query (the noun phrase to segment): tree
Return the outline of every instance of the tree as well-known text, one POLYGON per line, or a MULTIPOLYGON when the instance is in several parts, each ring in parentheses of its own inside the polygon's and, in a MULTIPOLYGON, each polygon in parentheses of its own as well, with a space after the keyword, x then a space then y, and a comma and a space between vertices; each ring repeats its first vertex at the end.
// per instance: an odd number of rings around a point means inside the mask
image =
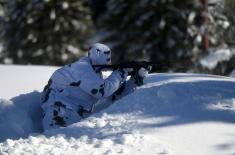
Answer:
POLYGON ((94 22, 95 24, 97 20, 103 13, 107 12, 106 11, 106 2, 109 0, 90 0, 90 5, 92 12, 92 18, 94 22))
POLYGON ((86 0, 12 0, 8 0, 5 5, 5 15, 3 21, 3 29, 1 34, 3 38, 4 55, 1 61, 10 60, 14 63, 21 64, 45 64, 60 65, 66 62, 71 62, 83 53, 80 53, 86 49, 87 49, 87 41, 90 35, 92 28, 92 23, 88 4, 86 0))
POLYGON ((234 8, 235 2, 231 0, 219 0, 217 1, 209 4, 209 21, 207 26, 207 30, 209 34, 210 42, 210 48, 208 52, 208 53, 203 54, 205 55, 200 61, 202 65, 201 71, 212 74, 227 75, 231 73, 235 67, 234 59, 235 61, 234 46, 235 41, 234 38, 235 30, 233 26, 231 25, 234 25, 234 19, 233 15, 235 7, 234 8), (206 64, 215 64, 213 65, 208 65, 206 64))
POLYGON ((225 14, 228 19, 229 22, 231 26, 228 27, 228 30, 226 32, 226 43, 231 46, 234 46, 235 44, 235 37, 234 39, 235 33, 235 27, 231 25, 234 25, 235 23, 235 16, 234 18, 235 10, 235 1, 233 0, 225 0, 225 4, 224 11, 225 14))
POLYGON ((114 61, 123 60, 123 61, 139 59, 144 57, 148 60, 151 60, 159 63, 159 68, 163 71, 167 70, 170 68, 176 70, 180 70, 184 71, 194 67, 202 52, 202 39, 203 31, 202 6, 200 0, 189 1, 187 0, 166 0, 162 1, 158 0, 145 0, 141 1, 129 0, 130 1, 121 0, 117 1, 113 0, 108 0, 106 7, 107 11, 101 15, 97 22, 97 25, 99 33, 97 35, 100 40, 110 44, 114 52, 113 57, 114 61), (169 66, 166 68, 163 66, 169 66))

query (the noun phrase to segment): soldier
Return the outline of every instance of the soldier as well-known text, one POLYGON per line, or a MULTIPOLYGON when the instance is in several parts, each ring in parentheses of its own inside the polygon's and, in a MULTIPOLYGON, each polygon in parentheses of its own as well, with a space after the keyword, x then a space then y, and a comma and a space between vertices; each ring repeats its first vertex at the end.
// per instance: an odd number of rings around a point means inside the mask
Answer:
MULTIPOLYGON (((89 116, 93 111, 95 104, 100 100, 105 99, 113 101, 134 91, 137 86, 132 78, 127 81, 128 72, 132 69, 117 69, 112 72, 107 78, 103 78, 101 72, 99 68, 95 68, 91 65, 107 65, 111 64, 111 51, 109 47, 103 44, 97 43, 89 48, 88 57, 83 57, 77 61, 71 64, 63 66, 54 72, 49 80, 48 84, 46 85, 42 94, 41 101, 41 106, 44 111, 43 120, 43 126, 44 130, 60 127, 65 127, 69 125, 79 121, 83 118, 89 116)), ((149 72, 142 67, 138 72, 138 77, 144 78, 149 72)))

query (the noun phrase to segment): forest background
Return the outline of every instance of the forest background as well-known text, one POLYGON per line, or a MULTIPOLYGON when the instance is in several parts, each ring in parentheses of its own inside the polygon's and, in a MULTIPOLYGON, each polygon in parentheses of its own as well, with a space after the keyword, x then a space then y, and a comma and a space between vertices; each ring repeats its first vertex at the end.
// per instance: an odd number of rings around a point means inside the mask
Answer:
POLYGON ((95 42, 101 42, 110 46, 112 50, 112 57, 113 63, 123 63, 128 61, 139 60, 152 61, 158 64, 153 70, 157 72, 196 72, 223 75, 229 75, 234 71, 235 67, 235 29, 233 26, 235 22, 235 1, 231 0, 144 0, 138 1, 134 0, 45 0, 0 0, 0 64, 51 65, 59 66, 74 62, 82 56, 86 55, 89 45, 95 42))

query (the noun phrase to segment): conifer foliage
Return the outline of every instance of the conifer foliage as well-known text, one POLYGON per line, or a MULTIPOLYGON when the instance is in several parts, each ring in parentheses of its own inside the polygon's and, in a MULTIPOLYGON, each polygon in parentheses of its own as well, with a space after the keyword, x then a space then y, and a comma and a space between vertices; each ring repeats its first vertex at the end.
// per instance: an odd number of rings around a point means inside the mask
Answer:
POLYGON ((207 26, 207 30, 209 35, 209 38, 210 48, 207 53, 204 54, 205 57, 200 60, 206 62, 208 63, 201 63, 203 67, 200 71, 206 73, 224 75, 228 75, 234 70, 235 66, 235 51, 234 47, 235 43, 234 34, 235 34, 235 30, 233 25, 235 24, 234 16, 235 2, 234 0, 218 0, 216 1, 207 1, 211 3, 209 3, 209 8, 208 12, 209 16, 209 21, 207 26))
POLYGON ((78 58, 81 53, 87 46, 87 40, 91 31, 91 20, 89 7, 86 0, 15 0, 6 0, 4 6, 4 17, 2 23, 2 31, 1 35, 3 39, 3 55, 1 59, 3 63, 7 63, 25 64, 29 63, 34 64, 43 64, 60 65, 78 58))
POLYGON ((106 6, 107 10, 99 19, 97 26, 100 32, 106 32, 106 35, 99 36, 101 40, 111 44, 114 51, 113 56, 114 60, 131 60, 144 57, 163 65, 160 69, 167 65, 170 69, 174 66, 175 70, 183 70, 192 66, 194 66, 194 62, 198 59, 198 55, 202 52, 201 48, 203 33, 202 29, 203 25, 202 12, 202 5, 199 0, 187 1, 189 0, 143 0, 139 1, 131 0, 126 1, 124 0, 108 0, 106 6))

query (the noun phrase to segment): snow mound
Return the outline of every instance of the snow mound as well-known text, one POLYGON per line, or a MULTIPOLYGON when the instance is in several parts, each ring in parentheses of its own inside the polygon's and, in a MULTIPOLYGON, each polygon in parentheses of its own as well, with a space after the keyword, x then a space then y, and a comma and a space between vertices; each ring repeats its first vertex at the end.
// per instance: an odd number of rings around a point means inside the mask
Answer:
POLYGON ((0 133, 2 133, 0 136, 0 141, 2 141, 6 139, 7 138, 16 139, 21 138, 19 137, 25 138, 31 133, 38 132, 42 132, 41 120, 42 116, 42 111, 39 105, 40 92, 33 92, 32 93, 18 96, 9 101, 9 100, 0 99, 0 133))
MULTIPOLYGON (((135 92, 118 101, 103 111, 95 114, 90 117, 68 127, 49 130, 41 134, 31 134, 27 139, 12 140, 8 139, 0 144, 0 154, 15 154, 99 154, 163 154, 232 154, 235 150, 235 141, 226 136, 220 136, 229 134, 234 135, 235 127, 235 79, 209 75, 187 74, 152 74, 145 80, 145 85, 141 87, 135 92), (203 127, 204 131, 194 133, 199 130, 203 127), (215 130, 218 126, 220 130, 215 130), (190 148, 188 150, 183 148, 190 148)), ((18 112, 17 117, 25 119, 26 129, 24 126, 18 127, 29 134, 30 130, 23 130, 35 127, 34 121, 27 120, 25 113, 18 112)), ((31 99, 28 103, 33 103, 38 96, 37 92, 31 99)), ((13 105, 7 101, 1 101, 2 105, 13 105)), ((15 133, 24 135, 21 131, 15 128, 15 133)), ((14 118, 11 122, 18 122, 14 118)), ((20 123, 14 123, 17 127, 20 123)), ((36 124, 38 130, 40 125, 36 124)), ((18 102, 23 103, 23 100, 18 102)))

